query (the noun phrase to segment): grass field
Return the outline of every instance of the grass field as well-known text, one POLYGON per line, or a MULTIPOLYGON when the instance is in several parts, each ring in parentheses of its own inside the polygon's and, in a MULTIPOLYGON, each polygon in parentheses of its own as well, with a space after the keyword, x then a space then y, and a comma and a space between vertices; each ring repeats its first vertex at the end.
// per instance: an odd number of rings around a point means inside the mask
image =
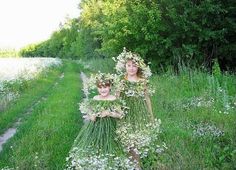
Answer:
MULTIPOLYGON (((153 110, 156 116, 162 120, 160 140, 166 143, 168 148, 161 154, 155 162, 149 162, 153 166, 145 169, 232 169, 236 169, 236 76, 229 74, 210 74, 196 69, 192 70, 182 66, 178 75, 171 71, 152 76, 150 82, 155 88, 156 92, 152 99, 153 110)), ((79 75, 82 70, 87 74, 99 70, 103 72, 113 72, 114 63, 110 60, 97 60, 86 61, 73 61, 65 60, 63 66, 49 70, 47 73, 40 76, 36 80, 30 81, 17 100, 8 106, 4 111, 0 113, 0 133, 13 125, 15 121, 21 118, 22 122, 15 136, 8 141, 4 146, 3 150, 0 154, 0 169, 7 166, 22 169, 63 169, 65 165, 65 160, 82 123, 77 104, 83 96, 81 89, 82 85, 79 75), (89 68, 84 69, 82 65, 86 65, 89 68)))
POLYGON ((81 66, 73 62, 65 61, 64 66, 61 68, 49 72, 48 76, 40 78, 36 84, 32 83, 30 88, 23 93, 21 98, 14 104, 1 114, 2 117, 6 116, 10 113, 12 113, 11 120, 6 120, 7 124, 11 124, 12 120, 16 120, 16 117, 21 117, 24 119, 15 136, 9 140, 9 141, 4 147, 0 155, 0 167, 2 168, 7 166, 22 169, 61 169, 64 165, 66 157, 81 125, 80 121, 80 117, 78 113, 77 104, 80 100, 82 96, 81 93, 81 81, 79 77, 81 66), (24 113, 28 108, 30 113, 24 113), (31 88, 35 88, 32 93, 31 88))

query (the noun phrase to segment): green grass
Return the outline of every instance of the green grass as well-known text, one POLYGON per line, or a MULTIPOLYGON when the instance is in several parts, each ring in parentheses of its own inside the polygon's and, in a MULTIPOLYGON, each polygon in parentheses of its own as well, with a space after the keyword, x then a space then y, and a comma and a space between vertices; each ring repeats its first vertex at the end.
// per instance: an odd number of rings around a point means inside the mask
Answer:
POLYGON ((198 71, 191 71, 190 74, 186 72, 183 72, 179 75, 169 74, 155 75, 151 81, 156 88, 156 93, 152 98, 154 112, 162 121, 162 130, 161 139, 167 144, 168 148, 164 154, 160 156, 162 167, 163 165, 167 169, 234 169, 236 166, 235 162, 236 156, 236 126, 235 122, 236 118, 235 105, 236 98, 235 75, 222 75, 222 82, 220 82, 212 75, 198 71), (194 136, 194 131, 199 124, 206 125, 213 125, 222 131, 224 131, 224 136, 218 137, 213 137, 206 135, 199 137, 194 136), (211 98, 215 101, 207 106, 197 106, 199 101, 195 97, 201 98, 203 105, 207 103, 211 98), (228 104, 232 107, 227 111, 228 115, 223 113, 227 104, 228 104), (192 104, 186 106, 186 103, 192 103, 192 104), (222 93, 220 88, 225 90, 222 93))
MULTIPOLYGON (((213 75, 199 70, 182 67, 178 75, 171 71, 157 75, 153 75, 150 82, 156 90, 155 94, 152 98, 153 109, 156 116, 162 120, 161 128, 160 141, 165 142, 168 148, 158 156, 158 160, 154 160, 146 159, 147 165, 151 165, 155 169, 236 169, 236 114, 235 109, 236 95, 236 76, 232 74, 221 74, 213 75), (194 133, 198 126, 207 126, 207 125, 216 127, 220 131, 224 132, 224 135, 217 137, 212 136, 208 134, 201 136, 196 136, 194 133)), ((79 77, 80 70, 88 74, 97 70, 104 72, 114 72, 114 62, 110 59, 99 59, 81 62, 91 68, 85 69, 80 66, 79 62, 66 61, 63 70, 66 76, 62 79, 55 78, 63 71, 55 70, 56 74, 50 78, 45 79, 52 83, 41 82, 40 86, 49 88, 51 84, 57 81, 59 83, 40 95, 46 94, 44 99, 34 106, 31 114, 25 117, 25 120, 18 130, 18 132, 4 147, 3 151, 0 155, 0 168, 7 166, 18 167, 21 169, 63 169, 65 164, 65 160, 82 123, 77 109, 77 104, 83 96, 81 89, 81 81, 79 77)), ((34 103, 31 97, 25 107, 27 108, 43 97, 36 97, 34 103)), ((17 109, 17 105, 12 105, 9 110, 17 109)), ((27 97, 17 101, 24 103, 27 97)), ((25 93, 30 93, 30 89, 26 89, 25 93)), ((151 169, 151 167, 147 167, 143 169, 151 169)), ((38 86, 36 82, 35 88, 38 86)))
POLYGON ((78 64, 79 63, 83 64, 86 68, 87 72, 95 72, 95 73, 99 71, 106 73, 115 73, 115 70, 113 69, 115 66, 115 62, 110 58, 92 58, 94 59, 82 60, 78 60, 78 64))
POLYGON ((51 68, 51 69, 45 71, 38 76, 38 78, 32 81, 25 81, 21 84, 16 82, 10 87, 11 90, 20 92, 20 97, 14 101, 12 101, 9 105, 4 111, 0 113, 0 134, 2 134, 6 129, 10 127, 16 122, 18 118, 22 117, 39 99, 49 94, 50 90, 54 83, 58 80, 60 75, 63 71, 63 67, 59 67, 55 68, 51 68))
POLYGON ((66 61, 64 71, 64 78, 60 79, 56 85, 48 91, 49 93, 46 98, 38 103, 33 109, 31 115, 27 117, 27 118, 18 130, 17 134, 5 145, 3 151, 0 155, 0 168, 7 166, 22 169, 63 169, 66 157, 76 136, 78 133, 81 122, 78 112, 77 104, 82 97, 81 92, 81 81, 79 77, 81 66, 72 62, 66 61))
MULTIPOLYGON (((235 106, 236 98, 236 76, 228 73, 222 74, 212 75, 206 72, 196 69, 192 69, 184 66, 180 66, 180 72, 177 74, 170 70, 168 72, 157 75, 153 75, 150 82, 155 87, 156 91, 155 95, 152 97, 153 109, 156 116, 161 119, 162 123, 161 127, 162 131, 160 135, 160 140, 166 143, 168 149, 158 157, 158 160, 153 160, 145 159, 147 165, 151 165, 154 169, 236 169, 236 114, 236 104, 235 106), (204 135, 201 137, 194 135, 194 131, 199 125, 208 126, 206 125, 214 126, 218 129, 224 132, 224 135, 219 137, 213 137, 209 135, 204 135), (214 101, 208 106, 197 106, 198 98, 200 98, 204 104, 213 99, 214 101), (228 111, 226 105, 230 105, 231 108, 228 111)), ((93 72, 97 69, 103 72, 114 72, 114 62, 110 59, 98 59, 87 62, 93 72)), ((146 167, 143 169, 151 169, 151 167, 146 167)))

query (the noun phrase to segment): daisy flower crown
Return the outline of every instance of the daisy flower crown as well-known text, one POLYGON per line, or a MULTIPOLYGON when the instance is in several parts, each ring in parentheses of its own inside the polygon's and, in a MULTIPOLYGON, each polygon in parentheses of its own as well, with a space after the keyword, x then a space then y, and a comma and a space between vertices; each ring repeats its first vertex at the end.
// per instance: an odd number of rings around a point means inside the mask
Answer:
POLYGON ((113 85, 114 82, 117 76, 116 76, 113 74, 107 73, 103 73, 99 72, 96 74, 92 74, 89 79, 88 79, 84 85, 83 90, 86 96, 88 96, 91 92, 94 93, 92 92, 98 88, 96 87, 103 86, 113 85))
POLYGON ((120 54, 119 54, 117 58, 112 57, 114 61, 117 62, 115 68, 118 74, 123 75, 127 74, 126 73, 126 65, 127 61, 131 60, 137 65, 141 72, 141 76, 144 78, 147 78, 151 76, 152 74, 149 66, 145 64, 144 60, 140 57, 140 55, 133 53, 130 51, 126 51, 126 49, 124 46, 123 52, 120 54))

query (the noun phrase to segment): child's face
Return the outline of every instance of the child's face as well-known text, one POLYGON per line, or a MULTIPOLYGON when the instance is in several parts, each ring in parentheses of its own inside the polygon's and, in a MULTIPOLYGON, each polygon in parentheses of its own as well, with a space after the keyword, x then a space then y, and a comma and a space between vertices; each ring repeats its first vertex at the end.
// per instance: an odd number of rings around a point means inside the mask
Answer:
POLYGON ((137 75, 138 71, 138 67, 132 60, 128 60, 126 64, 126 71, 129 76, 132 76, 137 75))
POLYGON ((105 97, 109 96, 110 92, 110 86, 99 86, 98 89, 99 94, 103 97, 105 97))

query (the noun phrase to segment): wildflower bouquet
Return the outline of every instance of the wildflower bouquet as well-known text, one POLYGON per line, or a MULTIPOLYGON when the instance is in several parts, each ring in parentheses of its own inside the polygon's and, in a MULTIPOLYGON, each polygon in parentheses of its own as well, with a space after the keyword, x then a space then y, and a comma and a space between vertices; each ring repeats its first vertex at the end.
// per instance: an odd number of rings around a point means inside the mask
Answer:
POLYGON ((117 87, 119 90, 125 94, 125 96, 130 97, 132 96, 137 97, 144 97, 146 93, 147 94, 151 96, 155 93, 154 87, 150 85, 148 80, 144 79, 140 79, 139 81, 135 82, 128 81, 123 79, 124 80, 120 80, 119 85, 117 87))
POLYGON ((101 114, 101 113, 105 111, 112 112, 118 112, 121 116, 122 117, 126 114, 128 107, 127 109, 126 104, 124 100, 119 99, 113 101, 99 100, 101 101, 90 99, 85 99, 78 105, 80 106, 79 108, 82 114, 85 115, 100 117, 102 117, 101 114))

